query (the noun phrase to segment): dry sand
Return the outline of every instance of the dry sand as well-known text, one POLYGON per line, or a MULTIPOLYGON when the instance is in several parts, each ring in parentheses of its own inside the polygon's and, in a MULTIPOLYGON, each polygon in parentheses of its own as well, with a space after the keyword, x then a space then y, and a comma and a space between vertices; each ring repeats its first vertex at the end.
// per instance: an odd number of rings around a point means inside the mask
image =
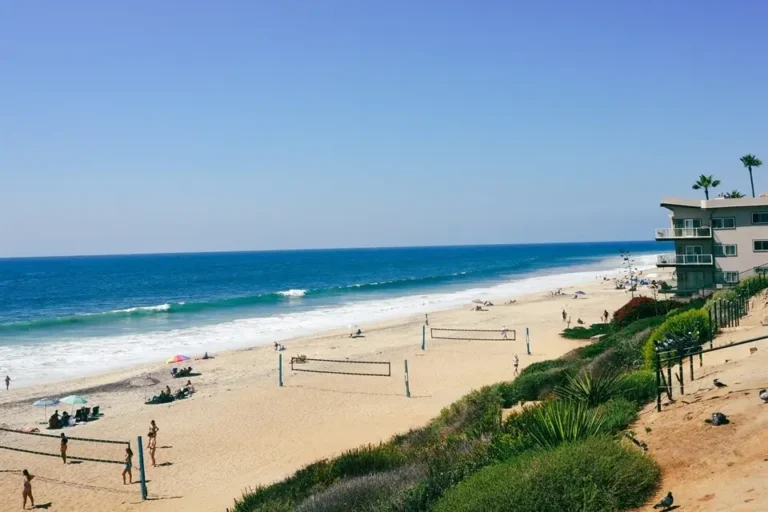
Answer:
MULTIPOLYGON (((350 376, 285 372, 285 388, 277 385, 277 355, 271 346, 218 354, 214 360, 191 362, 202 375, 191 379, 198 391, 192 398, 164 405, 144 405, 144 400, 168 384, 175 390, 184 383, 169 376, 169 367, 158 364, 85 379, 0 393, 0 422, 13 428, 34 427, 45 418, 43 412, 28 405, 43 396, 86 395, 90 405, 100 405, 103 417, 88 424, 66 429, 67 435, 131 441, 135 451, 137 435, 146 436, 151 418, 159 425, 157 460, 159 467, 146 469, 151 500, 141 505, 139 485, 122 486, 120 465, 88 462, 66 465, 56 458, 0 450, 0 511, 20 509, 22 481, 17 471, 27 468, 38 477, 32 483, 37 504, 51 504, 50 510, 67 510, 224 511, 246 488, 284 478, 306 464, 362 444, 382 442, 398 432, 423 425, 451 403, 474 388, 513 378, 513 355, 519 354, 521 369, 534 361, 554 358, 583 344, 558 336, 564 326, 560 314, 565 307, 574 321, 582 318, 586 324, 598 322, 604 309, 613 312, 630 298, 626 292, 613 289, 613 282, 594 281, 578 286, 588 294, 574 301, 574 288, 564 289, 565 296, 549 297, 542 293, 518 299, 516 305, 496 305, 483 312, 470 311, 472 304, 458 310, 429 314, 431 327, 500 329, 503 324, 516 331, 516 341, 459 341, 427 340, 427 351, 420 350, 423 315, 364 327, 364 338, 350 339, 346 330, 288 341, 284 359, 300 353, 319 358, 391 361, 392 377, 350 376), (403 363, 408 359, 412 398, 405 397, 403 363), (530 327, 532 356, 525 355, 525 328, 530 327)), ((59 440, 0 432, 0 445, 58 453, 59 440)), ((122 460, 123 447, 70 441, 69 455, 122 460)), ((158 354, 159 361, 169 354, 158 354)))
MULTIPOLYGON (((661 466, 664 473, 662 488, 652 503, 657 503, 669 490, 674 493, 676 505, 687 512, 721 511, 744 512, 768 511, 768 406, 758 398, 758 390, 768 388, 768 339, 721 350, 704 355, 703 366, 694 360, 694 380, 690 382, 689 365, 685 365, 685 395, 679 395, 679 385, 676 380, 671 405, 665 398, 662 413, 656 413, 655 404, 646 408, 633 429, 639 439, 647 443, 650 452, 661 466), (715 412, 722 412, 731 422, 723 426, 712 426, 704 422, 715 412), (726 388, 716 388, 713 384, 714 377, 726 384, 726 388)), ((739 327, 725 329, 713 345, 718 346, 768 335, 768 328, 759 325, 768 313, 768 296, 762 294, 752 300, 753 308, 749 316, 741 321, 739 327)))

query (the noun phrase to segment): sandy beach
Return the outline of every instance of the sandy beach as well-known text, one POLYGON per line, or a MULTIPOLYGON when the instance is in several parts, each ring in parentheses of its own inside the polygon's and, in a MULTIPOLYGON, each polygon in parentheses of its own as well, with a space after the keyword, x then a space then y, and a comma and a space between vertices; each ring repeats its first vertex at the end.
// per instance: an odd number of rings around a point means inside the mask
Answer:
MULTIPOLYGON (((79 510, 224 511, 246 488, 275 481, 316 460, 365 443, 378 443, 398 432, 425 424, 446 406, 474 388, 513 378, 513 356, 519 355, 521 369, 530 363, 559 356, 583 344, 558 336, 565 326, 560 315, 565 308, 574 326, 580 317, 586 325, 599 322, 604 309, 612 313, 631 297, 624 290, 615 290, 613 281, 592 280, 552 298, 545 292, 518 298, 511 306, 501 301, 483 311, 470 311, 475 305, 429 314, 430 327, 500 329, 504 325, 516 332, 516 341, 456 341, 427 339, 427 351, 421 351, 422 314, 362 327, 364 337, 352 339, 346 329, 286 341, 284 387, 278 387, 277 354, 271 345, 215 354, 215 359, 189 362, 200 375, 191 379, 197 391, 191 398, 163 405, 144 405, 144 401, 167 386, 177 390, 187 379, 172 379, 169 366, 161 363, 60 383, 29 387, 0 393, 0 423, 12 429, 39 427, 43 433, 60 433, 44 429, 44 411, 29 406, 34 400, 47 396, 84 395, 91 406, 100 405, 102 418, 64 431, 70 436, 130 441, 135 452, 137 436, 146 436, 151 419, 159 426, 157 467, 146 468, 150 501, 142 504, 139 485, 122 485, 122 465, 90 462, 64 465, 60 459, 0 449, 0 511, 20 509, 23 468, 38 476, 32 483, 37 504, 50 504, 50 510, 73 511, 79 510), (287 359, 298 354, 333 360, 391 361, 392 377, 353 376, 291 372, 287 359), (411 398, 405 397, 404 360, 409 364, 411 398), (531 355, 526 355, 525 328, 530 328, 531 355), (574 300, 576 289, 587 293, 574 300)), ((0 445, 58 454, 58 439, 0 432, 0 445)), ((69 442, 69 455, 122 461, 123 446, 73 441, 69 442)), ((133 481, 138 481, 138 453, 134 460, 133 481)), ((159 362, 171 354, 157 353, 159 362)))

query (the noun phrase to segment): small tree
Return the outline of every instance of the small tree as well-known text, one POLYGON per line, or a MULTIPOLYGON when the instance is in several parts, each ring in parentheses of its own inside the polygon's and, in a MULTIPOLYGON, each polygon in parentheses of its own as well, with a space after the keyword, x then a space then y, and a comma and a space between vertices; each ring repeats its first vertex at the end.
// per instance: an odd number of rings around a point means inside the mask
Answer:
POLYGON ((752 192, 752 196, 755 197, 755 192, 752 171, 753 167, 759 167, 762 165, 762 161, 755 156, 756 155, 748 154, 740 158, 740 160, 744 166, 748 169, 749 172, 751 188, 752 192))
POLYGON ((712 175, 707 176, 703 175, 700 175, 699 179, 693 184, 692 188, 695 190, 704 189, 706 199, 709 200, 709 189, 717 187, 721 183, 720 180, 714 179, 712 175))
POLYGON ((720 197, 728 199, 743 198, 746 196, 744 194, 739 191, 734 189, 732 191, 719 194, 719 198, 720 197))

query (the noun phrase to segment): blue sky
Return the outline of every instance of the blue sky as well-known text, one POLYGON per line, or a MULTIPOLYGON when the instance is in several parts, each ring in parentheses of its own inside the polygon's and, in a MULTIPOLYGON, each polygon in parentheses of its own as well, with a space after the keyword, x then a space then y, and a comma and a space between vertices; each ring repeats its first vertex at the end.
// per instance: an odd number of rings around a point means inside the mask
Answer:
MULTIPOLYGON (((667 213, 657 205, 662 195, 700 196, 689 188, 699 174, 714 174, 726 189, 749 190, 748 176, 737 158, 750 151, 768 161, 768 68, 765 64, 768 35, 757 22, 768 15, 768 4, 756 1, 546 2, 327 1, 319 2, 2 2, 0 15, 0 256, 330 247, 649 239, 653 228, 667 223, 667 213)), ((755 173, 756 190, 768 192, 768 165, 755 173)))

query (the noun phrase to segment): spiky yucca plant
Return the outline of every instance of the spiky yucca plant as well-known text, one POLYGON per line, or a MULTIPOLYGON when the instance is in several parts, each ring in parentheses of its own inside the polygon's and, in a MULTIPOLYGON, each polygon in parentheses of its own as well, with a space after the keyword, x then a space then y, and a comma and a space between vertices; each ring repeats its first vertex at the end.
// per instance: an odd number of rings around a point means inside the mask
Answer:
POLYGON ((601 373, 596 374, 584 372, 574 377, 569 376, 567 384, 560 387, 556 390, 557 396, 565 400, 569 400, 577 402, 584 402, 588 407, 593 407, 605 402, 613 398, 621 395, 621 384, 622 378, 621 374, 601 373))
POLYGON ((583 402, 577 402, 557 400, 551 400, 539 406, 529 409, 521 414, 515 421, 515 426, 536 445, 542 448, 552 448, 566 442, 577 441, 601 434, 604 421, 601 415, 592 410, 583 402))

